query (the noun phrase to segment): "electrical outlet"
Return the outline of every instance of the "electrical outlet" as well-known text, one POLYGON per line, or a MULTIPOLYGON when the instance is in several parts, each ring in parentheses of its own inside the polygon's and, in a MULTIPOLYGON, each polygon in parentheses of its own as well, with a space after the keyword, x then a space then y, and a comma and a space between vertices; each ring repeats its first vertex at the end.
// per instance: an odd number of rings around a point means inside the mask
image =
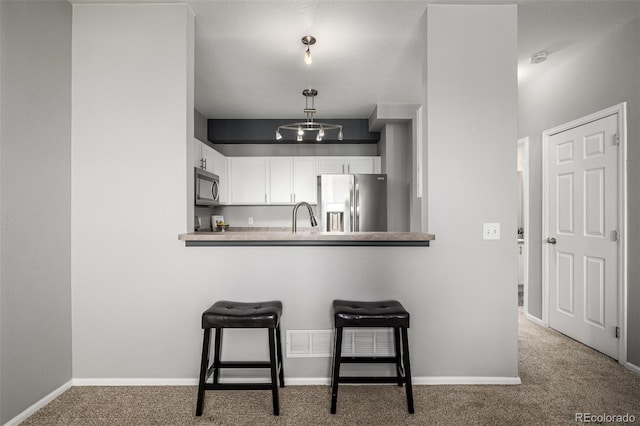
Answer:
POLYGON ((253 225, 254 223, 254 218, 252 217, 248 217, 248 223, 249 225, 253 225))
POLYGON ((500 238, 500 223, 484 223, 483 226, 483 239, 488 240, 499 240, 500 238))

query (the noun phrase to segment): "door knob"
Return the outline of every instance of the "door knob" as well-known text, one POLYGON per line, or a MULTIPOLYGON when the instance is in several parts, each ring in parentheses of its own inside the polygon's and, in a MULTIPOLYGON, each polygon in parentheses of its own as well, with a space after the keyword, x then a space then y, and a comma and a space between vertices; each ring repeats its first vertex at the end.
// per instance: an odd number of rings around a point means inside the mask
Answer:
POLYGON ((546 242, 550 244, 556 244, 556 239, 552 237, 546 239, 546 242))

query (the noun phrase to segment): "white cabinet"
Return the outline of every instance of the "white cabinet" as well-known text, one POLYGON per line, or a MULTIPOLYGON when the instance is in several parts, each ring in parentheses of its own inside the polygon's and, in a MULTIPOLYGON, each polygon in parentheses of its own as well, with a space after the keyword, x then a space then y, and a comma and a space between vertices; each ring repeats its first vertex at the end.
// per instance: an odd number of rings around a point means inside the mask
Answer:
POLYGON ((359 174, 369 174, 380 173, 381 169, 381 164, 380 157, 346 157, 345 160, 346 169, 346 173, 359 174))
POLYGON ((213 173, 219 176, 219 200, 221 204, 225 204, 229 202, 228 195, 228 174, 227 157, 217 151, 213 150, 213 173))
POLYGON ((293 157, 292 163, 293 165, 293 202, 305 201, 314 204, 317 202, 317 183, 316 162, 314 157, 293 157))
POLYGON ((272 204, 289 204, 293 202, 293 188, 292 157, 270 157, 270 197, 269 202, 272 204))
POLYGON ((220 176, 221 204, 239 204, 252 205, 259 204, 288 205, 303 201, 313 204, 317 203, 317 175, 331 173, 361 173, 365 174, 380 173, 380 157, 372 156, 330 157, 230 157, 223 161, 225 157, 214 151, 213 160, 213 172, 220 176))
POLYGON ((269 180, 269 157, 230 157, 228 163, 229 185, 229 204, 266 204, 268 200, 269 180))
POLYGON ((315 157, 270 157, 270 191, 269 204, 291 204, 303 201, 311 203, 316 203, 316 188, 315 157))
POLYGON ((209 146, 199 140, 194 138, 193 140, 194 160, 194 166, 201 168, 208 171, 213 172, 214 162, 214 156, 215 150, 209 146))
POLYGON ((348 157, 317 157, 317 161, 316 165, 318 174, 345 173, 372 174, 381 172, 381 164, 380 157, 376 156, 350 156, 348 157))
POLYGON ((316 157, 316 162, 317 174, 325 174, 346 173, 345 164, 344 166, 345 157, 316 157))
POLYGON ((220 153, 201 141, 194 138, 193 140, 194 166, 206 170, 219 176, 219 197, 220 203, 227 204, 229 200, 228 195, 228 186, 227 157, 220 153))

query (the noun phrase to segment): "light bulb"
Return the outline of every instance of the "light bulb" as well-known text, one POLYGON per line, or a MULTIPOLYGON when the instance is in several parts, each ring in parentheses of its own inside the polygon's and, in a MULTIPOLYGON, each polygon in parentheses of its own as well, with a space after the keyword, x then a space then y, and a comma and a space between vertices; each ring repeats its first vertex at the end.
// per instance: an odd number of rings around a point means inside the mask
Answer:
POLYGON ((324 129, 321 125, 318 135, 319 136, 322 138, 324 136, 325 132, 324 133, 324 129))
POLYGON ((316 138, 317 143, 318 142, 321 142, 322 141, 322 137, 323 137, 321 133, 319 132, 316 138))
POLYGON ((312 59, 311 55, 310 48, 308 47, 305 53, 304 60, 304 62, 308 65, 312 64, 312 59))
POLYGON ((338 136, 338 140, 342 141, 343 139, 343 135, 342 128, 340 128, 339 131, 338 136))
POLYGON ((298 142, 302 142, 303 138, 301 134, 298 134, 296 138, 296 139, 298 142))
POLYGON ((300 136, 304 135, 304 132, 301 126, 299 126, 298 129, 297 134, 300 136))
POLYGON ((275 136, 276 140, 281 140, 282 138, 282 136, 278 129, 277 131, 276 129, 275 136))

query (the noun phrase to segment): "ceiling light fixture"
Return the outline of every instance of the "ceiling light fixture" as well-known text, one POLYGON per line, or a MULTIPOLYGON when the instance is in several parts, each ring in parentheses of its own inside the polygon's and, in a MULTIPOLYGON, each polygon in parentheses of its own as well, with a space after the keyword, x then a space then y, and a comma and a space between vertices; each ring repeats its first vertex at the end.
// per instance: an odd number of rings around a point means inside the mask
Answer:
POLYGON ((537 64, 543 62, 547 60, 548 52, 543 50, 533 54, 531 57, 531 63, 533 64, 537 64))
POLYGON ((302 38, 302 43, 307 46, 304 57, 304 60, 307 65, 309 65, 312 63, 312 59, 310 50, 310 46, 316 43, 316 39, 312 36, 308 35, 302 38))
POLYGON ((316 112, 314 105, 314 99, 318 92, 316 89, 305 89, 302 93, 305 98, 305 107, 304 111, 306 115, 306 121, 287 124, 278 127, 275 132, 275 137, 277 141, 283 140, 282 130, 291 130, 296 131, 296 141, 302 142, 305 132, 317 132, 315 139, 318 142, 322 142, 326 131, 338 130, 337 139, 342 142, 343 136, 342 125, 317 122, 314 121, 314 115, 316 112))

